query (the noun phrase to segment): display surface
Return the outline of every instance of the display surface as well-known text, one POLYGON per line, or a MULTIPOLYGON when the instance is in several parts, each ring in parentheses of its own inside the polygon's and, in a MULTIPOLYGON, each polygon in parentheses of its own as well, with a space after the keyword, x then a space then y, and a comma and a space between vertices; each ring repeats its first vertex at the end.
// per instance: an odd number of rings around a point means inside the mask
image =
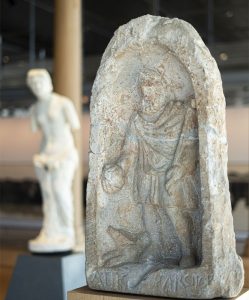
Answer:
MULTIPOLYGON (((135 300, 143 300, 145 299, 143 295, 137 296, 139 295, 131 295, 127 294, 120 297, 120 294, 116 293, 112 293, 100 291, 96 291, 92 290, 87 287, 81 287, 81 288, 71 291, 69 291, 68 296, 68 300, 93 300, 91 299, 100 300, 119 300, 117 299, 128 300, 132 299, 135 300)), ((240 294, 236 297, 230 298, 232 300, 239 300, 244 298, 249 297, 249 290, 247 289, 243 289, 240 294)), ((147 296, 146 299, 149 300, 155 300, 159 298, 157 297, 151 297, 147 296)), ((167 298, 167 300, 173 300, 176 298, 167 298)), ((218 300, 225 299, 223 298, 215 298, 218 300)))
POLYGON ((104 53, 92 91, 91 110, 90 167, 87 192, 87 225, 86 240, 87 281, 90 288, 111 291, 169 297, 196 298, 233 297, 239 293, 243 285, 243 268, 241 259, 237 256, 236 252, 227 175, 227 146, 225 124, 225 105, 220 74, 216 64, 200 37, 191 25, 181 20, 146 15, 131 21, 118 29, 104 53))
POLYGON ((72 183, 74 175, 78 162, 78 155, 74 143, 73 135, 71 131, 80 129, 80 125, 78 117, 74 107, 71 101, 65 97, 52 92, 53 89, 51 79, 48 72, 43 69, 32 69, 28 72, 27 79, 27 84, 38 100, 31 109, 32 127, 34 131, 41 130, 43 134, 40 150, 40 153, 35 155, 33 159, 35 169, 41 188, 43 200, 43 212, 44 216, 42 230, 36 239, 29 241, 29 249, 33 252, 58 252, 72 250, 75 243, 74 220, 73 214, 72 183))

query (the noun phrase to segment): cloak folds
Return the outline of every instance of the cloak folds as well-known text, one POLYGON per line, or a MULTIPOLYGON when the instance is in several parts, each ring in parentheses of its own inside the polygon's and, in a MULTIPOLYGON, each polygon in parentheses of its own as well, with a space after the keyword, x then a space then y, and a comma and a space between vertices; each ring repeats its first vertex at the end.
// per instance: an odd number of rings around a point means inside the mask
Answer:
MULTIPOLYGON (((165 105, 164 109, 150 118, 142 114, 137 113, 131 117, 130 124, 127 132, 123 151, 126 154, 121 157, 135 156, 133 160, 136 177, 133 181, 133 191, 134 201, 142 203, 149 203, 163 207, 193 208, 197 206, 197 192, 195 189, 195 182, 197 174, 198 156, 197 158, 198 148, 198 142, 197 121, 195 111, 188 102, 178 101, 171 101, 165 105), (165 185, 167 181, 167 172, 172 168, 178 166, 181 171, 182 179, 178 187, 176 184, 175 193, 170 196, 165 193, 165 185)), ((173 173, 172 177, 178 175, 173 173)))

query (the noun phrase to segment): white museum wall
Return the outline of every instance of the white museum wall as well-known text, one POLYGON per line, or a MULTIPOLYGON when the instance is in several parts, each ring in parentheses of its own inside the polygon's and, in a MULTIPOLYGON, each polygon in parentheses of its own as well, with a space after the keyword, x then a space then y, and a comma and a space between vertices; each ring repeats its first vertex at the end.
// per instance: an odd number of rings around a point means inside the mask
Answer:
MULTIPOLYGON (((32 162, 32 156, 39 151, 40 137, 41 139, 40 133, 35 133, 31 132, 30 122, 30 118, 0 118, 0 179, 8 178, 11 179, 31 179, 35 178, 32 162)), ((233 106, 226 109, 227 121, 228 153, 228 166, 230 171, 245 173, 249 172, 249 107, 237 107, 233 106)), ((81 120, 82 130, 84 175, 87 176, 88 168, 88 154, 90 123, 89 113, 84 113, 81 120)))
POLYGON ((228 161, 229 171, 237 171, 243 173, 249 173, 249 107, 239 106, 231 106, 226 109, 227 128, 228 150, 228 161))
MULTIPOLYGON (((34 154, 39 152, 39 148, 41 137, 41 132, 31 132, 30 118, 26 117, 24 118, 0 118, 0 179, 14 179, 18 180, 25 179, 34 179, 35 177, 34 169, 32 163, 32 158, 34 154)), ((88 166, 88 140, 90 127, 89 114, 85 113, 81 117, 81 122, 83 146, 83 164, 85 176, 87 176, 88 166)))
MULTIPOLYGON (((13 180, 36 179, 32 162, 33 155, 39 151, 41 135, 39 132, 34 133, 31 131, 30 120, 27 116, 24 118, 0 118, 0 180, 4 180, 8 179, 13 180)), ((228 170, 243 174, 249 173, 249 107, 237 107, 233 106, 226 109, 227 123, 228 151, 228 170)), ((237 250, 240 255, 244 250, 244 241, 248 235, 249 221, 249 211, 245 201, 239 201, 233 213, 235 230, 237 239, 237 250)), ((83 149, 83 160, 84 176, 86 177, 88 173, 88 153, 90 125, 90 118, 88 113, 84 113, 81 118, 83 149)), ((37 220, 37 226, 40 227, 41 219, 37 220)), ((32 226, 34 227, 33 221, 32 226)))

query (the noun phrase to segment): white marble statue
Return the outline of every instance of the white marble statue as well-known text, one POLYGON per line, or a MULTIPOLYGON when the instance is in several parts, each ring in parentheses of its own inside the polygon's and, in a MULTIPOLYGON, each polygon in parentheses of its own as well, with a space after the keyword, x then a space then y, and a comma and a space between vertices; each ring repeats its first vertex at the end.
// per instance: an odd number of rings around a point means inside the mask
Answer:
POLYGON ((78 154, 74 142, 72 131, 80 129, 80 123, 74 107, 72 103, 68 98, 54 93, 51 79, 49 73, 44 69, 32 69, 28 72, 27 79, 27 84, 38 100, 31 108, 31 113, 32 127, 33 131, 41 130, 43 135, 39 154, 34 155, 33 161, 38 179, 40 184, 43 200, 43 212, 44 216, 42 228, 40 234, 34 239, 29 241, 29 250, 33 252, 60 252, 72 250, 74 246, 75 242, 72 184, 74 175, 78 162, 78 154))

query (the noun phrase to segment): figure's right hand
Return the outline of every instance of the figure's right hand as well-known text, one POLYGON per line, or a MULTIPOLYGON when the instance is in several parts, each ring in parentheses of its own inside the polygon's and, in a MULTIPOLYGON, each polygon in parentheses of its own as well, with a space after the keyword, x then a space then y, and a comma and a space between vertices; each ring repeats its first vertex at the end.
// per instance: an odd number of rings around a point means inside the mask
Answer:
POLYGON ((34 165, 38 167, 43 168, 47 161, 46 156, 45 156, 42 154, 35 154, 33 157, 33 161, 34 165))
POLYGON ((101 178, 102 186, 103 188, 106 193, 115 193, 122 189, 123 186, 125 181, 125 177, 123 169, 118 165, 116 164, 105 164, 102 170, 102 174, 101 178))
POLYGON ((43 168, 47 170, 51 170, 59 168, 60 162, 56 156, 49 156, 43 153, 40 154, 37 154, 33 156, 33 162, 36 167, 43 168))

